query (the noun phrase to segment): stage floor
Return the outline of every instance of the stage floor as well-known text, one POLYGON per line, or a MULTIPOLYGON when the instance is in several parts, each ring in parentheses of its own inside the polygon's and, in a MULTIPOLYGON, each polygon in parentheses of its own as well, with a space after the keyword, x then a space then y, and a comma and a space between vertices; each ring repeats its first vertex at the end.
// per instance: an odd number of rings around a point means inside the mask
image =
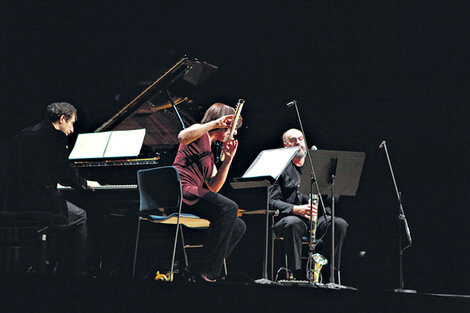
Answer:
POLYGON ((302 311, 329 312, 440 312, 470 312, 470 296, 466 295, 435 294, 429 293, 402 294, 384 290, 338 290, 297 286, 287 286, 256 284, 251 282, 224 282, 213 284, 199 284, 183 282, 175 282, 171 283, 154 281, 146 282, 121 279, 89 279, 75 280, 30 278, 2 279, 0 290, 1 294, 0 311, 5 312, 178 312, 265 312, 298 312, 302 311))

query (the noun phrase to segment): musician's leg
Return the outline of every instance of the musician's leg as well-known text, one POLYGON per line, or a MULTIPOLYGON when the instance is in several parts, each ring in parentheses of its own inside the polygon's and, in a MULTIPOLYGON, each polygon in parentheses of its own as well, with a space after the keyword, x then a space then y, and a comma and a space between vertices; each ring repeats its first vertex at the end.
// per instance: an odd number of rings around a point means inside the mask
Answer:
MULTIPOLYGON (((339 217, 335 217, 335 267, 338 271, 340 268, 340 264, 342 248, 347 232, 348 224, 343 218, 339 217)), ((331 216, 326 217, 322 216, 318 219, 317 230, 317 238, 324 236, 324 243, 325 257, 329 258, 331 254, 331 229, 328 227, 331 223, 331 216)))
POLYGON ((340 270, 342 249, 346 236, 348 226, 349 226, 347 222, 343 219, 340 217, 335 217, 335 254, 336 262, 335 266, 338 271, 340 270))
POLYGON ((283 243, 284 249, 287 255, 288 262, 288 266, 291 271, 295 273, 297 272, 297 276, 299 276, 301 268, 302 239, 308 232, 308 228, 306 223, 301 218, 297 216, 291 215, 292 216, 287 216, 281 219, 275 224, 273 229, 276 237, 283 237, 283 243))
POLYGON ((231 254, 231 253, 235 247, 241 239, 244 234, 246 230, 246 226, 245 222, 241 219, 237 217, 235 221, 234 225, 229 244, 227 252, 225 256, 226 260, 231 254))
POLYGON ((67 204, 69 215, 69 227, 73 227, 73 241, 75 256, 76 268, 76 272, 80 272, 85 271, 86 267, 87 251, 86 247, 87 237, 87 216, 84 210, 69 202, 67 204))
POLYGON ((233 201, 224 196, 216 193, 210 192, 194 206, 189 208, 188 212, 192 212, 201 217, 207 219, 211 222, 208 234, 204 242, 203 257, 198 266, 201 272, 216 276, 220 274, 223 264, 224 257, 228 255, 242 236, 245 230, 245 223, 237 218, 238 212, 238 205, 233 201))
POLYGON ((63 251, 67 257, 65 261, 66 265, 71 267, 68 269, 63 269, 65 273, 68 270, 77 273, 85 271, 87 254, 86 250, 87 232, 87 220, 86 211, 67 201, 68 217, 68 223, 57 227, 55 233, 60 236, 59 240, 66 238, 66 239, 70 239, 66 242, 62 242, 61 246, 70 251, 63 251), (72 245, 72 251, 69 250, 72 245))

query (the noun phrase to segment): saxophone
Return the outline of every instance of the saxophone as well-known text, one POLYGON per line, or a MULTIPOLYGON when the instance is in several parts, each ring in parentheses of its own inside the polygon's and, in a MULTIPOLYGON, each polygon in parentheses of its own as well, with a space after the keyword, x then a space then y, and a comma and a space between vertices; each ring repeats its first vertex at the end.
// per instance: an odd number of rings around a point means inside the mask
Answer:
MULTIPOLYGON (((317 215, 312 217, 311 222, 313 224, 311 228, 311 234, 309 257, 307 263, 307 278, 310 282, 317 283, 321 283, 320 276, 321 278, 321 271, 322 267, 328 263, 328 260, 322 255, 318 253, 313 253, 315 249, 316 241, 317 216, 317 215)), ((314 207, 318 207, 318 195, 314 194, 310 196, 310 201, 314 207)))

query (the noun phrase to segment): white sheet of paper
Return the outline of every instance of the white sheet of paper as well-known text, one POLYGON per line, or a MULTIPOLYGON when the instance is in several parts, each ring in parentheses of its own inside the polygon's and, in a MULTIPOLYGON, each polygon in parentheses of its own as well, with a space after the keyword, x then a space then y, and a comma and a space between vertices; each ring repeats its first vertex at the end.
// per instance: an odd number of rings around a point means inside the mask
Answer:
POLYGON ((116 131, 112 132, 106 149, 104 155, 105 158, 119 157, 126 156, 137 156, 140 152, 144 139, 146 133, 146 129, 139 129, 135 130, 128 130, 116 131))
POLYGON ((102 158, 106 148, 111 132, 100 132, 98 133, 83 133, 78 135, 74 146, 69 156, 69 159, 77 159, 98 158, 102 158))
POLYGON ((250 178, 264 176, 270 176, 276 179, 281 175, 288 163, 293 157, 300 147, 290 147, 288 148, 284 148, 265 150, 260 153, 247 171, 243 174, 242 178, 250 178))

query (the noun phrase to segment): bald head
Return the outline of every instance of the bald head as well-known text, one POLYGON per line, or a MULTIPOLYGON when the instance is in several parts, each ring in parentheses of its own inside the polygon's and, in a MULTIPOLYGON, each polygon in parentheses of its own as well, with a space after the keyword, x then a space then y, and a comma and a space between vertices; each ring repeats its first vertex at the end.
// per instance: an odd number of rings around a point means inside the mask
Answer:
POLYGON ((305 140, 301 131, 297 129, 293 128, 284 132, 282 136, 284 147, 290 147, 299 146, 300 148, 294 158, 300 159, 305 157, 307 152, 306 149, 306 145, 305 140))
POLYGON ((303 133, 299 130, 294 128, 291 128, 283 133, 282 137, 283 143, 284 143, 290 139, 288 138, 297 137, 303 137, 302 134, 303 133))

